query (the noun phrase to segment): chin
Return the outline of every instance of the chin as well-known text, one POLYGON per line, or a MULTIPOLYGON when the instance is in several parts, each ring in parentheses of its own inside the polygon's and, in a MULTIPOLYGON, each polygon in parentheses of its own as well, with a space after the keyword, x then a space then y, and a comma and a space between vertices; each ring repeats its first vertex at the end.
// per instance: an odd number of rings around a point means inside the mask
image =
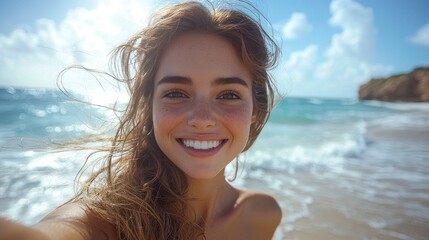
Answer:
POLYGON ((219 174, 223 174, 223 171, 188 171, 184 171, 182 170, 188 178, 195 179, 208 180, 213 179, 219 176, 219 174))

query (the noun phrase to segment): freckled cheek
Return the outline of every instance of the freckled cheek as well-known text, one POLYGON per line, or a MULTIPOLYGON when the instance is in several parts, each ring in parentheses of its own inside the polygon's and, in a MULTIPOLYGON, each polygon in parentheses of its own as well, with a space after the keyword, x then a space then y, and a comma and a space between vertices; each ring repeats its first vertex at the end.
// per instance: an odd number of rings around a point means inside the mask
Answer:
POLYGON ((222 116, 223 120, 230 125, 234 125, 237 129, 239 128, 241 129, 251 124, 252 110, 252 106, 243 106, 229 109, 225 109, 218 115, 222 116))
POLYGON ((159 104, 154 104, 153 113, 153 120, 155 128, 159 130, 164 131, 171 127, 172 126, 174 126, 179 119, 180 115, 183 114, 183 110, 178 109, 170 107, 166 107, 165 105, 159 104))

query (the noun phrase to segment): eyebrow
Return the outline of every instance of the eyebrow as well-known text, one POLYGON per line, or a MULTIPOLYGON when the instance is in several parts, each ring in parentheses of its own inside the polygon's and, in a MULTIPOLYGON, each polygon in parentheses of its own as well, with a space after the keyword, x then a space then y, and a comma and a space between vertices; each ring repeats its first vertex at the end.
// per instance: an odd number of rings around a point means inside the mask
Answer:
MULTIPOLYGON (((170 83, 171 84, 185 84, 192 85, 192 81, 190 78, 181 76, 166 76, 162 78, 161 79, 157 85, 170 83)), ((213 85, 237 84, 239 84, 245 87, 249 88, 248 84, 242 79, 238 77, 227 77, 225 78, 217 78, 213 83, 213 85)))
POLYGON ((191 79, 187 77, 177 76, 166 76, 161 79, 160 80, 157 84, 157 85, 164 84, 169 84, 167 83, 174 84, 187 84, 191 85, 192 83, 191 79))
POLYGON ((218 78, 214 81, 213 85, 217 85, 232 84, 239 84, 245 87, 249 88, 248 84, 242 79, 238 77, 229 77, 225 78, 218 78))

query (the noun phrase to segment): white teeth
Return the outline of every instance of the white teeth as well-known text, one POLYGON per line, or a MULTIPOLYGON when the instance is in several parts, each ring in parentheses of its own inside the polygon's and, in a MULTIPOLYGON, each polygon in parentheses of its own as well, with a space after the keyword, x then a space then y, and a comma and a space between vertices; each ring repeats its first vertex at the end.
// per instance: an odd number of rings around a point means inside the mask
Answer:
POLYGON ((182 140, 185 146, 196 149, 202 150, 206 150, 218 147, 221 143, 223 141, 217 140, 219 141, 207 141, 189 140, 182 140))

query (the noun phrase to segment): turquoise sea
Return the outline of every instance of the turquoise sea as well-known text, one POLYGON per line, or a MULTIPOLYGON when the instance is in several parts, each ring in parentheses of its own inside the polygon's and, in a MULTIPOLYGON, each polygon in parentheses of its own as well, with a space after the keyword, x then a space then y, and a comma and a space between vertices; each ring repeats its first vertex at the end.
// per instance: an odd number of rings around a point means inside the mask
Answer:
MULTIPOLYGON (((240 173, 233 186, 267 192, 275 196, 281 205, 283 212, 282 222, 274 239, 426 239, 429 235, 429 103, 386 103, 374 101, 359 101, 351 99, 285 98, 276 108, 260 137, 252 148, 240 157, 240 173)), ((50 145, 52 140, 66 139, 97 131, 97 121, 106 114, 103 110, 70 101, 56 90, 0 88, 0 215, 27 224, 34 223, 56 206, 73 195, 73 181, 84 160, 83 154, 68 152, 51 153, 34 150, 50 145)))

